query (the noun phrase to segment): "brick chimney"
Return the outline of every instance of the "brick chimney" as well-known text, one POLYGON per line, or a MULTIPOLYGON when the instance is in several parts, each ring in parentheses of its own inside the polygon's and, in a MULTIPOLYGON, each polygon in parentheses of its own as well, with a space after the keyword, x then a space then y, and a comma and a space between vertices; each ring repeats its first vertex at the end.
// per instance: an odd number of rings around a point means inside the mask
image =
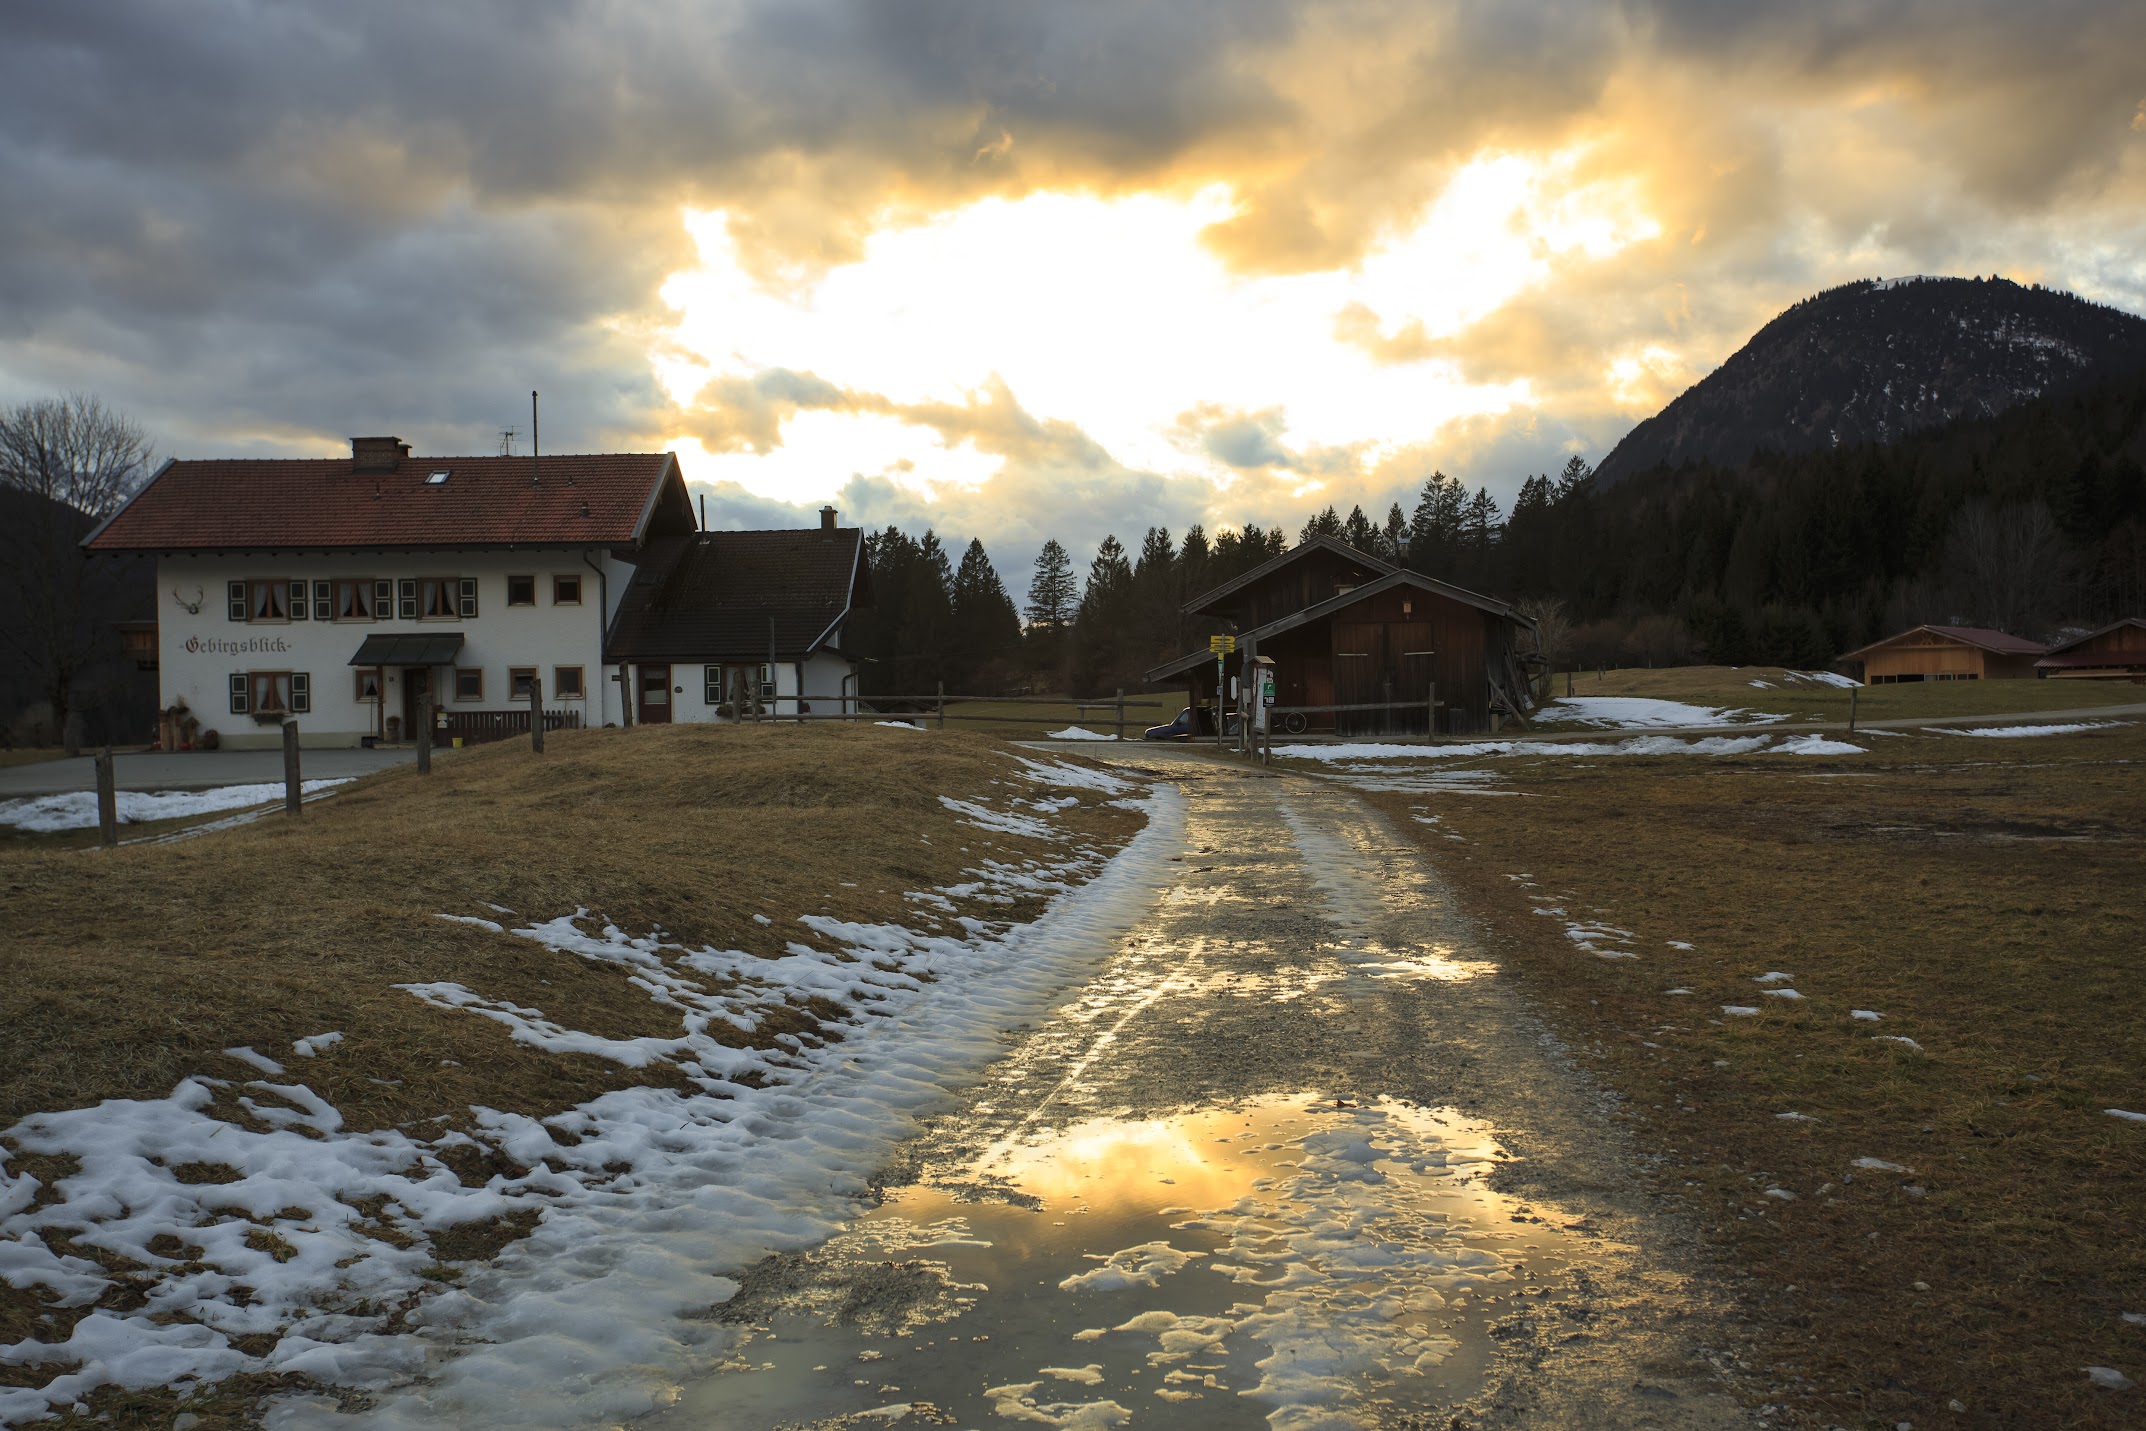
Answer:
POLYGON ((828 505, 820 509, 821 524, 820 529, 823 534, 831 536, 836 532, 838 512, 835 507, 828 505))
POLYGON ((350 439, 353 455, 353 470, 359 472, 391 472, 397 470, 402 459, 409 455, 409 445, 393 435, 392 436, 355 437, 350 439))

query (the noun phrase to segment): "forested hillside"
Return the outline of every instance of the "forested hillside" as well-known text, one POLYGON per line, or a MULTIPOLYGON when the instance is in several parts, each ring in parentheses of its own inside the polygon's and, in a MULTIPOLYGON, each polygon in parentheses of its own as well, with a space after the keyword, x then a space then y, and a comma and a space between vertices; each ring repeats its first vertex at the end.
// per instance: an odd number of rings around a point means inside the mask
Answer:
POLYGON ((1695 463, 1738 468, 1759 453, 1790 454, 1895 440, 1959 418, 1994 416, 2013 405, 2146 368, 2146 319, 2063 292, 1998 279, 1911 278, 1850 283, 1799 302, 1768 323, 1716 370, 1629 433, 1598 466, 1598 486, 1607 487, 1655 465, 1695 463))

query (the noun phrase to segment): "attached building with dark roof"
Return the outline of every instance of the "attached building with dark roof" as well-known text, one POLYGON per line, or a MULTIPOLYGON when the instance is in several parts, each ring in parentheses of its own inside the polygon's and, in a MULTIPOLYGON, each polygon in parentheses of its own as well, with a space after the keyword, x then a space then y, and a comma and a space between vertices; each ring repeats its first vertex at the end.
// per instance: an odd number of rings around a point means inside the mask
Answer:
POLYGON ((843 651, 844 626, 853 611, 871 601, 863 531, 837 526, 834 508, 824 508, 818 529, 702 532, 652 543, 621 603, 607 642, 607 660, 629 670, 639 699, 634 718, 644 721, 713 719, 759 700, 768 714, 789 715, 854 711, 857 692, 857 663, 843 651))
POLYGON ((1184 682, 1196 710, 1209 710, 1250 667, 1271 661, 1276 730, 1341 735, 1426 733, 1427 710, 1438 733, 1467 734, 1489 731, 1502 717, 1524 718, 1537 702, 1534 623, 1503 602, 1374 557, 1333 538, 1315 537, 1185 605, 1187 614, 1212 618, 1235 635, 1236 649, 1218 660, 1211 651, 1197 651, 1146 672, 1149 685, 1184 682))

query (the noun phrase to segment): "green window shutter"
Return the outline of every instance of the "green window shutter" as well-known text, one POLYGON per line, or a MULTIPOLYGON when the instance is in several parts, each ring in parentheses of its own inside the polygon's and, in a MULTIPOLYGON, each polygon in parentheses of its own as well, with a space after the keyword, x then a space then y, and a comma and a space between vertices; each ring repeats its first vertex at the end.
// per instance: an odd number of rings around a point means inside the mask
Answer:
POLYGON ((308 583, 302 579, 293 579, 288 582, 288 616, 291 621, 306 621, 308 614, 308 583))
POLYGON ((227 586, 227 617, 230 621, 243 622, 248 619, 247 587, 245 581, 228 581, 227 586))
POLYGON ((478 614, 478 583, 476 578, 460 578, 459 583, 458 611, 461 619, 475 619, 478 614))
POLYGON ((294 713, 310 713, 310 685, 309 672, 293 672, 290 677, 290 710, 294 713))
POLYGON ((400 619, 410 621, 418 619, 417 581, 411 578, 403 578, 398 581, 398 599, 400 619))
POLYGON ((247 673, 234 673, 229 677, 230 711, 234 714, 247 714, 249 707, 249 687, 247 673))
POLYGON ((712 707, 722 704, 722 667, 718 665, 704 666, 704 699, 706 704, 712 707))
POLYGON ((394 584, 388 579, 375 579, 372 618, 377 621, 393 620, 395 611, 394 584))
POLYGON ((333 584, 327 580, 315 580, 313 584, 313 618, 318 621, 329 621, 334 616, 333 605, 333 584))

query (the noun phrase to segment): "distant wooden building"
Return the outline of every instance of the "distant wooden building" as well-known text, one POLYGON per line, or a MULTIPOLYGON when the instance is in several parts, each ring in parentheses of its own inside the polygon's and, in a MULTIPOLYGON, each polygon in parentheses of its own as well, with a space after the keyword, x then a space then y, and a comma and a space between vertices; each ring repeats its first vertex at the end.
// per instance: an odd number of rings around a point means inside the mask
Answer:
POLYGON ((2047 678, 2117 680, 2146 683, 2146 618, 2127 617, 2070 642, 2053 646, 2034 663, 2037 673, 2047 678))
MULTIPOLYGON (((1237 635, 1237 650, 1221 663, 1219 679, 1229 681, 1257 656, 1275 663, 1277 728, 1347 735, 1421 733, 1435 685, 1438 732, 1464 734, 1488 731, 1499 714, 1523 718, 1535 703, 1532 678, 1537 666, 1534 626, 1509 605, 1370 556, 1336 539, 1319 536, 1185 605, 1186 614, 1210 618, 1237 635)), ((1212 710, 1217 695, 1218 665, 1212 653, 1201 649, 1145 673, 1150 686, 1184 682, 1196 710, 1212 710)))
POLYGON ((2036 674, 2035 661, 2046 649, 2039 643, 1988 628, 1923 625, 1849 652, 1839 658, 1839 664, 1859 666, 1866 684, 2017 678, 2031 678, 2036 674))

